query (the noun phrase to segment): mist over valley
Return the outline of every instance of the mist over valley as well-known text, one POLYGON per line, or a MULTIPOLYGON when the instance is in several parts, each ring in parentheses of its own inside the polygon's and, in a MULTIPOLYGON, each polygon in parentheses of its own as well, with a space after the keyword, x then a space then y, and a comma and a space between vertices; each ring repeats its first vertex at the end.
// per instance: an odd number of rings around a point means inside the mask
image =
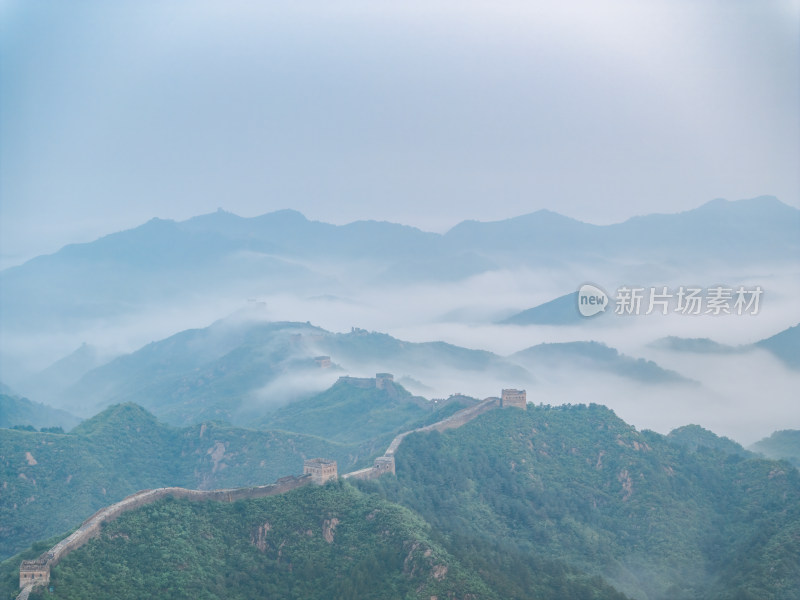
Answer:
POLYGON ((798 355, 796 231, 799 211, 770 198, 714 203, 686 213, 634 219, 618 226, 590 226, 547 212, 498 223, 464 223, 442 236, 391 223, 362 222, 343 227, 313 222, 290 210, 245 220, 222 211, 180 223, 155 221, 1 271, 0 516, 0 589, 12 595, 35 576, 68 597, 100 597, 105 572, 122 572, 118 585, 134 598, 168 583, 184 598, 197 586, 249 598, 254 580, 279 597, 368 596, 413 588, 483 598, 561 597, 565 590, 601 598, 684 599, 749 591, 754 597, 793 598, 800 575, 794 547, 798 525, 798 355), (766 244, 752 257, 719 243, 754 223, 754 211, 762 223, 752 231, 766 244), (62 534, 94 513, 105 520, 96 535, 83 534, 79 544, 62 534), (317 458, 332 466, 340 478, 316 489, 309 467, 317 458), (708 233, 671 250, 674 233, 698 228, 708 233), (152 544, 169 549, 176 565, 153 561, 152 544), (155 533, 167 513, 172 524, 167 538, 155 533), (504 405, 506 393, 521 397, 522 406, 504 405), (211 553, 236 566, 206 564, 211 553), (387 521, 377 533, 371 523, 381 513, 387 521))
POLYGON ((714 201, 687 213, 636 218, 618 225, 594 226, 543 212, 495 223, 466 222, 441 235, 391 223, 359 222, 344 227, 309 221, 297 212, 283 211, 248 220, 222 211, 182 222, 156 221, 2 271, 2 381, 20 394, 87 418, 112 403, 134 401, 177 425, 213 418, 241 422, 329 388, 340 375, 369 376, 386 371, 422 384, 413 392, 443 399, 456 392, 484 398, 504 387, 528 388, 530 401, 555 404, 591 401, 608 405, 637 426, 663 432, 694 421, 748 444, 766 436, 793 417, 793 391, 798 383, 795 298, 799 291, 796 260, 800 212, 771 198, 732 202, 714 201), (614 291, 627 285, 654 290, 720 286, 764 290, 755 314, 679 314, 674 305, 648 313, 646 299, 637 314, 616 314, 614 291), (587 318, 578 313, 575 289, 589 281, 601 286, 612 302, 603 313, 587 318), (693 352, 686 345, 657 343, 664 339, 705 339, 738 352, 693 352), (757 253, 735 252, 721 241, 738 237, 746 226, 757 253), (330 354, 334 369, 318 369, 312 358, 330 354), (766 342, 784 330, 785 342, 766 342))
POLYGON ((0 10, 0 599, 27 600, 567 600, 800 600, 800 51, 800 0, 719 3, 690 0, 538 2, 334 2, 5 0, 0 10))

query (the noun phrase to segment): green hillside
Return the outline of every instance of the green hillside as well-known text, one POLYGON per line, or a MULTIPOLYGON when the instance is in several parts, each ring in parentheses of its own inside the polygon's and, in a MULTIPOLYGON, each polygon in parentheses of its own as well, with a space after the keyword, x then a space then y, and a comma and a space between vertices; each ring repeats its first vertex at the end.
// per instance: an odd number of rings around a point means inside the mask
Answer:
POLYGON ((667 439, 674 443, 685 447, 690 451, 694 452, 704 447, 710 449, 720 450, 728 454, 736 454, 747 457, 753 457, 752 453, 747 451, 738 443, 724 436, 718 436, 712 432, 698 425, 694 424, 680 427, 675 429, 668 434, 667 439))
MULTIPOLYGON (((800 600, 800 473, 786 463, 756 458, 731 441, 696 426, 681 427, 669 436, 633 429, 604 406, 528 406, 528 410, 493 410, 455 430, 410 434, 396 452, 397 477, 305 488, 270 498, 226 504, 163 501, 127 514, 104 528, 101 538, 68 556, 53 572, 55 598, 220 598, 483 598, 492 599, 635 598, 643 600, 800 600)), ((225 431, 220 426, 210 425, 179 432, 182 439, 206 440, 184 455, 210 475, 239 468, 256 439, 241 434, 238 441, 209 447, 198 464, 202 448, 225 431)), ((100 440, 113 430, 147 431, 146 446, 158 446, 160 426, 138 407, 117 407, 115 414, 134 413, 111 428, 104 420, 83 424, 72 438, 100 440)), ((11 583, 12 562, 0 565, 0 597, 11 583)))
POLYGON ((425 417, 431 412, 425 399, 414 397, 400 385, 388 382, 379 390, 373 380, 366 380, 371 384, 366 387, 342 378, 329 389, 309 399, 297 401, 269 415, 263 423, 266 428, 301 432, 345 443, 356 443, 408 429, 415 422, 425 417))
POLYGON ((18 426, 30 426, 36 428, 47 428, 60 427, 66 429, 70 429, 79 423, 79 419, 65 411, 55 409, 44 404, 33 402, 28 399, 0 392, 0 428, 8 428, 18 426))
POLYGON ((491 591, 476 577, 464 569, 431 539, 427 525, 404 508, 367 496, 344 484, 332 484, 323 488, 309 487, 280 496, 227 504, 167 500, 125 515, 105 528, 101 538, 68 556, 52 573, 53 594, 42 592, 38 597, 88 600, 107 597, 113 591, 113 598, 139 600, 150 598, 195 599, 227 598, 249 600, 257 598, 352 599, 371 598, 378 599, 448 597, 492 597, 491 591))
POLYGON ((303 459, 319 456, 335 459, 344 471, 384 449, 375 442, 346 445, 307 435, 276 431, 257 431, 210 423, 179 430, 160 423, 151 414, 135 404, 114 406, 80 425, 67 435, 0 429, 0 559, 7 557, 39 539, 46 538, 76 526, 95 511, 141 489, 170 486, 206 489, 258 485, 272 482, 285 475, 302 473, 303 459))
POLYGON ((795 466, 800 468, 800 430, 782 430, 775 432, 768 437, 761 440, 750 446, 750 450, 762 454, 767 457, 774 459, 784 459, 789 461, 795 466))
POLYGON ((364 380, 372 384, 366 388, 342 381, 323 393, 280 410, 258 430, 242 428, 218 422, 208 422, 180 429, 165 425, 140 406, 131 403, 115 405, 77 426, 67 435, 0 429, 0 532, 0 560, 31 543, 72 527, 100 508, 143 488, 174 486, 202 489, 251 486, 269 483, 288 474, 301 474, 305 458, 324 457, 337 461, 341 473, 368 465, 370 458, 383 452, 395 433, 444 418, 463 405, 455 401, 433 412, 424 399, 414 397, 398 384, 388 382, 383 389, 377 389, 374 380, 364 380))
MULTIPOLYGON (((417 511, 446 537, 448 550, 478 573, 492 573, 512 559, 521 564, 556 563, 605 580, 631 597, 653 600, 752 598, 789 600, 800 597, 800 473, 783 463, 745 457, 702 446, 693 451, 654 432, 638 432, 601 406, 529 407, 528 411, 492 411, 461 428, 443 433, 411 434, 396 453, 397 477, 359 484, 417 511)), ((526 583, 502 579, 490 583, 506 597, 525 598, 526 583)))
MULTIPOLYGON (((322 487, 310 486, 282 495, 231 504, 167 500, 130 512, 104 527, 101 536, 65 558, 52 572, 53 594, 43 590, 31 594, 32 599, 53 598, 89 600, 110 597, 135 600, 168 597, 174 599, 280 599, 327 600, 464 598, 506 600, 507 596, 445 549, 430 526, 406 508, 361 492, 347 483, 333 483, 322 487)), ((551 573, 541 572, 530 589, 538 599, 572 598, 624 600, 622 596, 602 582, 562 568, 551 573)), ((7 565, 1 565, 0 582, 8 581, 7 565)))

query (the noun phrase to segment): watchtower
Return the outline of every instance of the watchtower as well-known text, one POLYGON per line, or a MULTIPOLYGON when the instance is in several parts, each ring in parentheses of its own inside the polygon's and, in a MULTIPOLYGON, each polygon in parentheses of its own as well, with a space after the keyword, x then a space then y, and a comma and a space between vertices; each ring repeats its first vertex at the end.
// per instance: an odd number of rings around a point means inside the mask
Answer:
POLYGON ((310 474, 313 482, 321 485, 330 480, 335 480, 337 477, 337 461, 320 458, 309 459, 304 461, 304 474, 310 474))
POLYGON ((389 373, 376 373, 375 384, 377 389, 384 389, 387 383, 393 383, 393 374, 389 373))
POLYGON ((20 567, 20 588, 30 585, 45 585, 49 583, 50 577, 50 568, 49 561, 45 559, 37 559, 35 560, 23 560, 20 567))
POLYGON ((332 364, 330 356, 318 356, 313 359, 318 367, 324 369, 330 368, 332 364))
POLYGON ((527 402, 525 390, 509 389, 503 389, 501 395, 501 401, 500 405, 502 408, 511 407, 517 407, 526 410, 527 402))
POLYGON ((378 472, 378 476, 387 473, 396 474, 395 467, 395 460, 393 456, 383 456, 377 457, 374 461, 374 465, 373 469, 378 472))

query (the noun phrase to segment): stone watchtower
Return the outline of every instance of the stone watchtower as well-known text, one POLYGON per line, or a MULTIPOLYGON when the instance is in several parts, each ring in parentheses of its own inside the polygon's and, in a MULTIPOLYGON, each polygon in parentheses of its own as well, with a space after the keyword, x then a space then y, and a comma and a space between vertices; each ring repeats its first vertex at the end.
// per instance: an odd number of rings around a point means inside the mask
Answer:
POLYGON ((42 558, 35 560, 23 560, 20 567, 20 588, 30 585, 45 585, 49 583, 50 575, 50 565, 48 560, 42 558))
POLYGON ((393 383, 393 375, 390 373, 376 373, 375 384, 377 389, 384 389, 387 387, 387 383, 393 383))
POLYGON ((309 459, 304 461, 304 474, 310 474, 313 482, 321 485, 330 480, 335 480, 337 477, 337 461, 320 458, 309 459))
POLYGON ((395 461, 394 456, 382 456, 375 459, 373 468, 377 473, 379 475, 386 473, 396 474, 395 467, 395 461))
POLYGON ((509 389, 502 389, 501 400, 500 406, 503 408, 510 407, 517 407, 526 410, 527 403, 525 390, 509 389))
POLYGON ((325 369, 330 368, 332 364, 330 356, 318 356, 314 357, 314 361, 319 368, 325 369))

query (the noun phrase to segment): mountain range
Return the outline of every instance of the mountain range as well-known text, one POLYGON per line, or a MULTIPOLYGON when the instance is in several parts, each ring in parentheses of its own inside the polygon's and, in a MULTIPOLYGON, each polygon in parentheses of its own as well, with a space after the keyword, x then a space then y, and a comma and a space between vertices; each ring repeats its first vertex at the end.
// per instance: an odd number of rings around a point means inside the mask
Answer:
POLYGON ((592 341, 586 342, 546 343, 531 347, 514 354, 512 358, 524 364, 531 364, 550 369, 561 367, 568 367, 615 375, 648 384, 660 384, 693 383, 689 379, 676 372, 662 368, 654 362, 643 359, 637 359, 624 355, 600 342, 592 341))
POLYGON ((683 338, 676 336, 670 336, 657 340, 651 344, 652 347, 675 352, 701 354, 715 354, 720 355, 744 353, 756 349, 761 349, 765 350, 777 358, 787 367, 794 370, 800 370, 800 323, 752 344, 733 346, 722 344, 708 338, 683 338))
MULTIPOLYGON (((179 427, 218 419, 240 425, 271 423, 274 410, 288 409, 300 400, 308 400, 328 389, 342 376, 371 377, 380 371, 410 377, 411 391, 431 396, 430 391, 444 387, 450 395, 459 382, 481 381, 492 396, 502 387, 536 387, 537 373, 562 368, 599 373, 649 385, 692 383, 688 378, 644 359, 627 356, 599 341, 540 344, 504 357, 488 351, 465 348, 442 342, 407 342, 382 333, 353 328, 349 333, 334 333, 307 323, 262 321, 258 309, 238 312, 203 329, 187 330, 115 358, 82 374, 76 369, 71 370, 75 382, 59 387, 65 381, 57 365, 79 363, 68 356, 31 378, 25 393, 53 402, 76 415, 91 415, 112 404, 134 402, 153 412, 157 417, 179 427), (326 357, 325 367, 316 359, 326 357)), ((75 351, 80 355, 87 354, 84 346, 75 351)))
POLYGON ((365 221, 339 226, 310 221, 297 212, 286 210, 247 219, 222 211, 179 222, 154 219, 132 230, 115 233, 89 243, 66 246, 55 254, 38 257, 0 272, 1 331, 29 332, 55 326, 68 329, 136 313, 156 303, 188 301, 201 295, 212 296, 222 291, 244 298, 290 289, 293 293, 333 293, 346 289, 355 281, 369 285, 407 285, 414 282, 456 280, 496 269, 562 267, 568 264, 604 265, 617 261, 660 265, 735 264, 739 266, 793 262, 800 253, 800 211, 769 197, 733 202, 716 200, 683 214, 639 216, 619 224, 601 226, 584 223, 545 210, 495 223, 463 222, 444 234, 427 233, 412 227, 383 222, 365 221))
POLYGON ((336 459, 341 473, 370 465, 396 435, 439 420, 480 401, 452 391, 495 397, 504 388, 528 388, 528 409, 492 410, 457 429, 410 433, 396 451, 397 476, 299 489, 280 497, 222 505, 167 500, 125 515, 53 570, 54 597, 171 597, 263 597, 412 598, 633 598, 649 600, 800 598, 800 481, 796 430, 779 431, 747 448, 692 423, 662 434, 631 427, 608 408, 575 400, 614 401, 637 424, 659 410, 675 412, 653 428, 666 432, 698 402, 704 405, 693 414, 749 428, 753 401, 739 386, 751 355, 775 381, 754 383, 765 390, 763 413, 774 409, 784 428, 800 358, 800 324, 787 329, 787 283, 800 255, 800 210, 766 197, 735 202, 716 200, 682 214, 645 216, 598 227, 545 210, 493 223, 463 222, 442 235, 386 222, 362 221, 340 226, 312 221, 292 210, 247 219, 222 211, 180 222, 157 220, 0 271, 0 560, 0 597, 16 594, 15 568, 47 548, 47 538, 69 531, 94 511, 142 488, 177 486, 201 489, 257 485, 300 473, 306 457, 336 459), (662 320, 585 319, 577 314, 574 288, 595 276, 647 282, 695 276, 764 284, 768 319, 746 316, 734 322, 704 317, 696 331, 662 320), (718 344, 714 327, 732 325, 745 345, 718 344))

